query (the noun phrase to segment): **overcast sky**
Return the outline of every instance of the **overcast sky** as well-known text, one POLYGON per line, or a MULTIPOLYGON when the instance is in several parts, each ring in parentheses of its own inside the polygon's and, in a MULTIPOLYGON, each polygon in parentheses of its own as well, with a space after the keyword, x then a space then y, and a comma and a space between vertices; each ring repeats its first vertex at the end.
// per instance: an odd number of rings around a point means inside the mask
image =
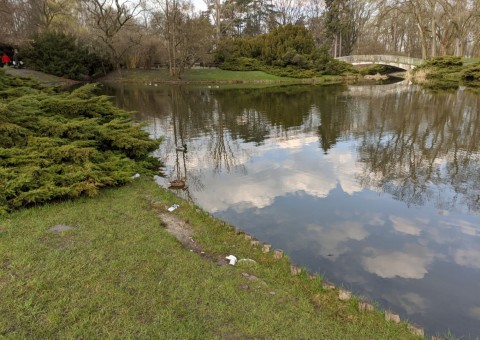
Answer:
POLYGON ((206 10, 207 8, 206 4, 205 3, 203 0, 192 0, 192 2, 197 9, 202 10, 206 10))

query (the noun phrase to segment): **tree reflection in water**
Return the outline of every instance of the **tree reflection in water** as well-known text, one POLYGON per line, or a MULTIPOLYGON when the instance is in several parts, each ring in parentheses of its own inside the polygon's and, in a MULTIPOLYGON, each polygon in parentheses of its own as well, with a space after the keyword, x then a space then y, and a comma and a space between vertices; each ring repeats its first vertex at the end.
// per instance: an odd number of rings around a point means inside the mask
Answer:
POLYGON ((478 152, 479 134, 479 98, 473 94, 460 92, 440 94, 430 94, 424 91, 412 90, 407 85, 394 85, 349 87, 343 86, 290 86, 232 89, 214 89, 176 86, 164 87, 120 87, 113 90, 118 106, 138 111, 137 120, 150 121, 152 136, 155 130, 175 132, 173 139, 166 138, 160 158, 167 160, 174 155, 166 151, 186 142, 190 150, 185 156, 186 166, 193 165, 197 171, 188 171, 189 183, 196 190, 203 190, 200 171, 211 167, 216 174, 235 172, 246 175, 245 161, 255 155, 256 147, 271 139, 288 140, 302 134, 313 132, 318 135, 319 144, 326 155, 341 140, 354 138, 357 142, 357 161, 363 169, 356 179, 363 187, 383 191, 408 204, 422 205, 432 200, 438 209, 449 210, 462 205, 477 213, 480 209, 480 198, 477 190, 480 186, 480 165, 478 152))
POLYGON ((422 205, 431 200, 439 210, 449 210, 459 206, 466 206, 471 211, 479 213, 480 208, 478 190, 480 182, 480 165, 478 152, 479 132, 479 115, 478 98, 466 95, 460 99, 457 93, 450 93, 430 95, 418 91, 400 96, 383 96, 371 97, 364 133, 360 137, 361 142, 358 148, 358 161, 364 165, 362 174, 358 178, 363 187, 380 189, 409 204, 422 205), (392 115, 391 112, 401 112, 403 115, 392 115))

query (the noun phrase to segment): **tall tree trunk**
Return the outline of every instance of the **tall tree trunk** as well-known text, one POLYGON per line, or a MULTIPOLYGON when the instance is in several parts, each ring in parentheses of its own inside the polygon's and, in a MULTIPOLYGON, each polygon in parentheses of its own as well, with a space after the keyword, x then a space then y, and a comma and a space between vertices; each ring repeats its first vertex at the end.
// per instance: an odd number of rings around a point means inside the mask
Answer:
POLYGON ((417 23, 417 26, 419 30, 419 32, 421 43, 422 59, 426 59, 427 57, 427 50, 425 34, 422 27, 421 27, 420 23, 417 23))
POLYGON ((338 35, 335 35, 334 44, 334 50, 333 57, 336 58, 337 56, 337 39, 338 35))
POLYGON ((432 17, 431 27, 432 33, 431 52, 431 56, 434 57, 436 56, 436 36, 435 31, 436 33, 436 25, 435 14, 433 14, 432 17))
POLYGON ((455 40, 455 51, 454 55, 457 56, 462 57, 464 53, 463 48, 463 43, 461 39, 457 37, 455 40))
POLYGON ((172 60, 173 66, 172 64, 173 73, 172 75, 177 79, 178 75, 176 64, 176 45, 177 47, 176 40, 176 30, 177 10, 177 5, 176 0, 173 0, 173 17, 172 24, 173 22, 172 33, 172 60))
POLYGON ((215 22, 216 40, 217 44, 220 42, 221 38, 221 5, 220 0, 214 0, 215 2, 215 22))
POLYGON ((394 10, 394 14, 393 21, 394 19, 393 26, 393 35, 392 40, 393 44, 393 50, 396 54, 398 51, 397 32, 398 26, 397 21, 398 13, 398 9, 396 9, 394 10))
POLYGON ((339 50, 339 55, 337 56, 341 57, 342 55, 342 34, 340 34, 339 50))

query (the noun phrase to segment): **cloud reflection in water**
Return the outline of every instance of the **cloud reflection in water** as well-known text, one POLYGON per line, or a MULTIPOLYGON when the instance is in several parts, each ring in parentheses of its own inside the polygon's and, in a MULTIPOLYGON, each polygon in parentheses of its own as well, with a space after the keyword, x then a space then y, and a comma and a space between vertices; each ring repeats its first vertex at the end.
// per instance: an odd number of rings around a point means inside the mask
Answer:
POLYGON ((365 270, 369 272, 377 275, 383 278, 392 278, 397 277, 411 279, 422 279, 428 272, 427 268, 432 262, 434 257, 430 250, 414 244, 408 244, 404 247, 404 251, 391 251, 376 249, 370 247, 364 250, 365 255, 362 258, 362 264, 365 270))

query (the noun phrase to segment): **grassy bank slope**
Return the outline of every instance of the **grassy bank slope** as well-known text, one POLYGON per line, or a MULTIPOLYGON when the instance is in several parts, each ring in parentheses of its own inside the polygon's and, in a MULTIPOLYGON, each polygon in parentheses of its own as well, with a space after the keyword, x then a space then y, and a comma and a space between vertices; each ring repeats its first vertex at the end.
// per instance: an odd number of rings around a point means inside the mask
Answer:
POLYGON ((111 73, 99 81, 104 82, 140 82, 167 83, 298 83, 325 82, 332 83, 330 82, 341 81, 339 77, 326 76, 321 78, 309 79, 301 79, 275 76, 261 71, 230 71, 213 68, 211 69, 198 69, 187 69, 182 75, 181 80, 172 79, 169 74, 167 69, 157 69, 145 70, 137 69, 117 71, 111 73))
POLYGON ((0 221, 0 336, 36 338, 62 337, 67 338, 141 337, 168 338, 248 338, 371 339, 413 339, 405 324, 386 322, 382 313, 376 312, 359 313, 356 299, 345 302, 338 301, 338 290, 323 290, 320 279, 309 279, 306 274, 291 276, 288 259, 274 260, 272 256, 252 247, 245 238, 190 204, 180 202, 171 193, 159 188, 151 180, 141 179, 124 187, 104 190, 99 196, 21 210, 0 221), (187 246, 183 245, 165 229, 165 220, 179 228, 187 246), (257 261, 242 261, 235 266, 221 265, 228 254, 257 261), (72 226, 73 230, 51 231, 52 226, 72 226), (180 208, 170 213, 165 209, 173 203, 180 203, 180 208))

